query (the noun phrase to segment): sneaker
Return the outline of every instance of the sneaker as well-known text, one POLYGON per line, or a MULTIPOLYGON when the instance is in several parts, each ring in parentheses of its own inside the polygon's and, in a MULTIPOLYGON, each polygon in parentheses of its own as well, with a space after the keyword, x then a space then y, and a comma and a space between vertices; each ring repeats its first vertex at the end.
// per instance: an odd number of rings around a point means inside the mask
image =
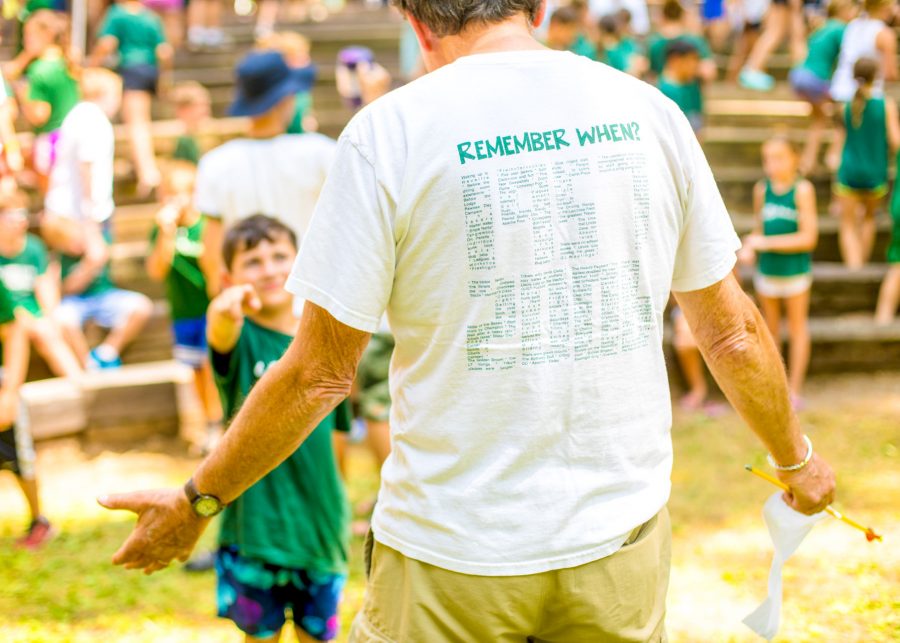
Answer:
POLYGON ((25 535, 16 541, 16 546, 23 549, 34 550, 40 549, 43 545, 55 536, 56 531, 48 520, 42 516, 32 521, 28 530, 25 535))
POLYGON ((760 71, 744 68, 740 73, 738 80, 739 84, 744 87, 751 90, 765 92, 770 91, 774 88, 775 82, 774 78, 770 75, 760 71))
POLYGON ((197 573, 209 571, 215 568, 215 554, 211 551, 207 551, 199 554, 187 562, 184 566, 185 571, 193 573, 197 573))
POLYGON ((119 356, 112 359, 108 360, 102 358, 98 355, 96 350, 91 350, 88 361, 88 370, 100 370, 117 368, 122 366, 122 362, 119 356))

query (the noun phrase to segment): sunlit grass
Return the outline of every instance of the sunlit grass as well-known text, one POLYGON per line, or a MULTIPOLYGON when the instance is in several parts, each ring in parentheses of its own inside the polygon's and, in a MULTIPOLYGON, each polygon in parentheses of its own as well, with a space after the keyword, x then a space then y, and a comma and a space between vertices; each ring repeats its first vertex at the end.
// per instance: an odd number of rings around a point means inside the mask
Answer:
MULTIPOLYGON (((128 641, 241 641, 232 625, 214 617, 214 575, 190 575, 175 567, 150 578, 111 567, 109 558, 130 531, 131 516, 102 511, 92 499, 101 493, 179 484, 188 476, 196 461, 152 449, 124 454, 86 454, 73 441, 43 448, 40 460, 46 509, 62 533, 38 555, 16 551, 11 544, 24 525, 24 507, 8 474, 0 477, 0 641, 128 641)), ((829 518, 815 529, 786 568, 782 642, 829 641, 900 641, 900 480, 900 376, 841 379, 816 385, 810 395, 811 411, 803 415, 806 430, 839 471, 839 508, 884 533, 885 543, 868 544, 862 535, 829 518)), ((669 637, 676 642, 757 641, 739 622, 765 595, 771 545, 760 515, 762 503, 774 490, 742 470, 743 463, 763 464, 763 454, 754 438, 735 416, 720 419, 678 418, 674 432, 676 460, 671 510, 674 530, 673 567, 668 620, 669 637)), ((366 452, 356 449, 351 454, 350 494, 354 504, 373 493, 375 478, 366 452)), ((342 608, 345 631, 362 601, 361 541, 354 540, 352 573, 342 608)), ((203 546, 213 545, 214 533, 206 534, 203 546)))

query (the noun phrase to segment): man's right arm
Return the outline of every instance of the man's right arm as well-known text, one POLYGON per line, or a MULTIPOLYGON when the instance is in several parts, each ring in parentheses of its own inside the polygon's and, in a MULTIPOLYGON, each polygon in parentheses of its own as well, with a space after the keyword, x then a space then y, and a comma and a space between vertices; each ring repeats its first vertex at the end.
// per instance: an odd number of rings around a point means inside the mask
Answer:
MULTIPOLYGON (((721 281, 709 287, 695 291, 674 293, 696 339, 699 348, 716 380, 730 402, 761 440, 777 463, 785 466, 802 462, 808 450, 796 415, 792 410, 784 366, 776 346, 758 309, 743 291, 732 274, 721 281)), ((787 497, 789 504, 800 512, 811 514, 823 510, 834 498, 835 476, 825 460, 816 454, 806 466, 795 472, 778 472, 778 477, 792 488, 787 497)))

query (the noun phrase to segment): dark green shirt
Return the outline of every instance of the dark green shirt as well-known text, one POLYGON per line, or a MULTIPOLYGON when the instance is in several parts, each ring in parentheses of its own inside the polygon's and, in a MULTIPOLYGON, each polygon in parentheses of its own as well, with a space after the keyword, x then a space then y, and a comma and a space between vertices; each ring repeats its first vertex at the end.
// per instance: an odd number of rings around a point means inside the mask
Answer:
POLYGON ((598 48, 583 34, 578 34, 578 35, 570 50, 573 53, 587 57, 593 60, 598 60, 598 48))
POLYGON ((701 59, 707 59, 711 57, 712 53, 708 43, 705 38, 699 35, 690 33, 684 33, 673 38, 667 38, 658 33, 653 33, 648 36, 647 42, 649 62, 651 71, 657 75, 661 74, 666 62, 666 50, 669 43, 678 40, 686 41, 694 45, 698 51, 701 59))
MULTIPOLYGON (((796 186, 792 186, 787 192, 779 194, 774 191, 770 182, 766 181, 765 199, 761 214, 763 225, 763 235, 770 236, 798 233, 799 229, 799 213, 796 206, 796 186)), ((811 252, 792 253, 760 252, 758 259, 758 269, 761 274, 774 277, 788 277, 808 274, 811 270, 811 252)))
POLYGON ((67 115, 80 99, 80 92, 78 84, 70 74, 65 60, 61 58, 51 57, 34 60, 28 67, 25 73, 29 84, 29 100, 49 103, 51 110, 50 116, 45 124, 33 128, 35 133, 45 133, 58 129, 67 115))
MULTIPOLYGON (((76 295, 86 297, 99 295, 115 288, 110 276, 109 266, 109 262, 107 262, 95 279, 81 292, 76 295)), ((64 254, 60 254, 61 279, 65 280, 78 265, 81 261, 81 256, 75 256, 64 254)), ((110 237, 108 233, 103 233, 108 245, 110 242, 110 237)))
POLYGON ((161 20, 155 13, 143 7, 134 12, 128 10, 121 5, 115 4, 108 9, 99 32, 100 37, 111 36, 118 40, 119 68, 139 65, 157 66, 156 48, 166 41, 161 20))
MULTIPOLYGON (((346 573, 348 556, 350 512, 343 484, 339 476, 332 441, 334 429, 348 427, 350 422, 348 407, 345 401, 324 419, 293 455, 249 489, 224 510, 219 540, 220 544, 236 546, 242 556, 256 558, 275 565, 324 573, 346 573)), ((223 355, 211 350, 213 368, 226 419, 234 416, 254 385, 270 366, 280 359, 292 340, 291 336, 265 328, 247 318, 239 340, 231 354, 223 355)))
POLYGON ((12 300, 14 306, 23 308, 33 315, 37 316, 41 314, 40 306, 35 295, 35 283, 37 278, 46 273, 48 265, 48 255, 46 247, 39 238, 27 233, 23 248, 19 253, 11 257, 0 255, 0 279, 12 300))
POLYGON ((801 66, 807 69, 824 81, 830 81, 840 52, 843 35, 847 23, 834 19, 829 19, 825 24, 809 36, 807 57, 801 66))
POLYGON ((631 64, 631 59, 636 55, 640 55, 642 52, 641 45, 631 38, 626 38, 621 40, 613 47, 604 48, 607 64, 616 69, 622 71, 628 71, 631 64))
POLYGON ((201 155, 201 152, 199 144, 196 138, 190 135, 181 135, 176 141, 176 145, 173 154, 173 158, 177 160, 181 160, 189 162, 198 166, 201 155))
MULTIPOLYGON (((170 306, 172 320, 196 319, 205 317, 209 301, 205 279, 199 264, 203 249, 202 241, 205 219, 201 217, 193 226, 179 226, 176 231, 175 250, 173 261, 165 281, 167 298, 170 306)), ((151 232, 151 243, 156 243, 159 231, 155 225, 151 232)))
POLYGON ((837 177, 838 183, 853 189, 862 190, 872 190, 882 188, 887 184, 888 160, 888 146, 886 130, 886 116, 884 98, 870 98, 863 109, 861 122, 857 125, 852 121, 852 104, 847 104, 844 109, 844 122, 846 133, 846 138, 837 177))
POLYGON ((11 295, 1 280, 0 282, 0 325, 7 324, 15 319, 15 306, 11 295))
POLYGON ((702 123, 703 105, 702 92, 699 79, 688 83, 680 83, 670 79, 666 75, 662 75, 658 78, 657 85, 661 92, 676 103, 691 123, 694 128, 698 129, 698 123, 702 123))

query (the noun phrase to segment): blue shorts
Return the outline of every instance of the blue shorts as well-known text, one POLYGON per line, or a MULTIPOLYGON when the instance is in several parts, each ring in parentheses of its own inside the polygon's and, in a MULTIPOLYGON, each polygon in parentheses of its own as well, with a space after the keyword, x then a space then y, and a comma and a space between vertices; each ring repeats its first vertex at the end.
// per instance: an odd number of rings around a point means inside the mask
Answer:
POLYGON ((830 80, 823 80, 811 71, 802 67, 798 67, 791 70, 789 74, 790 83, 793 89, 799 96, 812 103, 820 103, 830 100, 830 80))
POLYGON ((78 295, 64 297, 57 310, 58 318, 64 323, 73 326, 83 327, 87 321, 91 321, 104 328, 115 328, 125 323, 130 316, 147 301, 146 296, 136 292, 112 288, 99 294, 86 296, 78 295))
POLYGON ((702 4, 702 17, 704 21, 712 21, 720 19, 725 16, 725 11, 724 0, 705 0, 702 4))
POLYGON ((206 317, 190 319, 174 320, 172 325, 174 338, 175 339, 173 353, 176 360, 195 369, 199 369, 207 362, 206 317))
POLYGON ((286 610, 290 609, 295 626, 320 642, 334 640, 339 632, 338 610, 342 591, 347 577, 341 574, 325 574, 271 565, 257 559, 242 557, 234 546, 223 546, 217 551, 216 560, 218 616, 233 621, 238 628, 246 634, 258 638, 270 638, 280 631, 286 622, 286 610))

